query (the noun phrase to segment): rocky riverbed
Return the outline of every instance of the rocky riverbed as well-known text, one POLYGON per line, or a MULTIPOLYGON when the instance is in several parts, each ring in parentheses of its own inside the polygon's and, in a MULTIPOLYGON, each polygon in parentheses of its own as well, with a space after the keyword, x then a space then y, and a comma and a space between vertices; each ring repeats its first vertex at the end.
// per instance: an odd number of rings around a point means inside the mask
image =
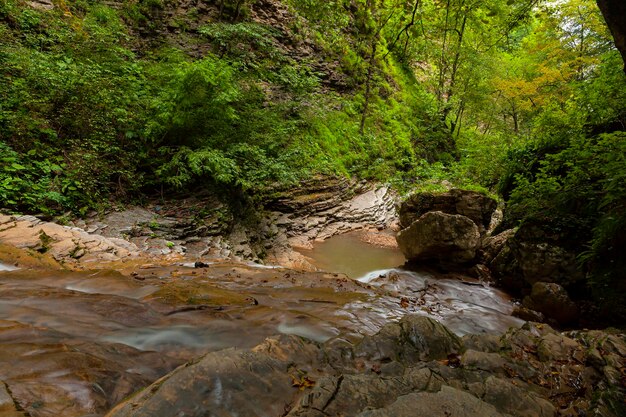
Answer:
POLYGON ((617 415, 614 410, 623 410, 623 364, 626 345, 622 337, 598 332, 574 332, 562 335, 546 325, 527 324, 521 329, 514 329, 501 336, 471 335, 460 338, 432 319, 408 315, 396 323, 387 324, 376 334, 352 343, 342 338, 334 338, 323 344, 316 344, 301 338, 287 337, 270 338, 250 351, 230 349, 208 354, 192 364, 178 369, 129 400, 122 403, 109 413, 109 417, 171 415, 181 411, 186 415, 242 415, 251 416, 274 415, 323 417, 328 416, 544 416, 617 415))
MULTIPOLYGON (((528 323, 511 316, 514 306, 506 295, 480 280, 454 270, 426 267, 410 270, 393 267, 350 276, 334 271, 315 271, 318 260, 310 252, 316 241, 351 230, 361 230, 351 238, 388 248, 395 246, 384 229, 395 225, 394 195, 386 188, 342 181, 307 184, 307 191, 275 193, 254 228, 224 217, 219 204, 194 198, 94 216, 65 227, 27 216, 0 216, 0 416, 132 416, 277 415, 306 416, 339 415, 408 415, 619 416, 624 405, 626 342, 619 332, 579 331, 560 333, 546 324, 528 323)), ((480 235, 488 229, 486 217, 481 215, 480 235)), ((369 250, 350 242, 359 253, 369 250)), ((401 212, 400 222, 406 228, 406 214, 401 212)))

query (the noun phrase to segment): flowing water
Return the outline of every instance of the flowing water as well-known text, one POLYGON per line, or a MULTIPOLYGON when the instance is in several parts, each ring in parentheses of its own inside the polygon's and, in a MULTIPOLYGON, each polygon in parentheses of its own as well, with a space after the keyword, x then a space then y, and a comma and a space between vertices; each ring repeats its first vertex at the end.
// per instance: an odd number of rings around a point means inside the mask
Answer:
POLYGON ((0 264, 0 272, 3 271, 12 271, 17 269, 17 268, 12 266, 1 263, 0 264))
POLYGON ((422 314, 438 319, 459 335, 479 332, 498 333, 522 322, 509 316, 513 306, 502 292, 465 279, 453 279, 426 271, 409 271, 402 268, 404 259, 397 249, 383 248, 368 244, 351 234, 332 238, 315 246, 307 255, 325 272, 299 272, 276 267, 221 263, 194 268, 189 264, 142 267, 131 275, 105 270, 90 271, 28 270, 0 264, 0 379, 9 385, 12 393, 33 417, 62 415, 70 417, 103 412, 138 388, 145 386, 182 363, 203 353, 229 347, 249 348, 274 334, 294 334, 322 342, 340 334, 353 340, 376 332, 385 324, 406 314, 422 314))
POLYGON ((304 252, 313 261, 315 266, 324 270, 342 272, 354 279, 378 289, 380 294, 385 294, 372 303, 370 299, 367 303, 357 302, 345 306, 342 314, 353 314, 355 320, 359 315, 370 316, 367 322, 375 326, 368 331, 375 332, 382 322, 392 319, 398 319, 403 315, 409 313, 426 315, 437 319, 459 335, 470 333, 502 333, 512 326, 519 326, 524 322, 511 316, 514 306, 505 293, 479 282, 466 277, 451 279, 428 270, 412 271, 401 268, 406 260, 398 248, 379 247, 364 242, 359 234, 350 233, 336 236, 315 245, 314 249, 304 252), (372 319, 378 314, 379 320, 372 319))

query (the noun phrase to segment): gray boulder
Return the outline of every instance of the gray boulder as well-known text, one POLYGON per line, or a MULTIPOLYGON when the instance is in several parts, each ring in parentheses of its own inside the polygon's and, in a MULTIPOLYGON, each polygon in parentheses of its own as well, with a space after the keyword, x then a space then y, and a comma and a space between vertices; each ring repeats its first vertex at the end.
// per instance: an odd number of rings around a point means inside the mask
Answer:
POLYGON ((474 259, 480 243, 480 234, 478 226, 468 218, 464 216, 447 214, 440 211, 428 212, 415 221, 407 228, 399 232, 396 238, 400 249, 408 260, 415 261, 434 260, 444 264, 460 264, 468 262, 474 259))
POLYGON ((499 417, 504 416, 498 412, 495 407, 464 391, 447 386, 443 386, 440 391, 435 393, 423 392, 413 393, 399 397, 395 402, 384 408, 360 413, 357 417, 386 417, 390 416, 401 417, 434 417, 438 416, 455 417, 473 417, 477 416, 488 417, 499 417))

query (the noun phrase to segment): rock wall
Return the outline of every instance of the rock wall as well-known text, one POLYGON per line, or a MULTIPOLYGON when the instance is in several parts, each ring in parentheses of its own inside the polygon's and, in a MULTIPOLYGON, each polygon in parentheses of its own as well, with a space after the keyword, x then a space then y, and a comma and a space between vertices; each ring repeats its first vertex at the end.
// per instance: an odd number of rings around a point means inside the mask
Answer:
MULTIPOLYGON (((547 235, 540 224, 525 223, 516 230, 508 230, 485 241, 481 253, 481 262, 487 265, 495 282, 501 287, 521 298, 525 297, 523 301, 523 307, 544 314, 547 320, 562 326, 577 325, 579 318, 592 322, 596 319, 588 314, 581 314, 581 309, 570 297, 576 292, 581 305, 589 304, 581 301, 587 294, 580 294, 582 288, 586 287, 585 276, 579 265, 575 254, 568 250, 559 236, 547 235)), ((529 311, 519 310, 523 317, 528 315, 529 311)), ((536 320, 541 316, 534 316, 536 320)))

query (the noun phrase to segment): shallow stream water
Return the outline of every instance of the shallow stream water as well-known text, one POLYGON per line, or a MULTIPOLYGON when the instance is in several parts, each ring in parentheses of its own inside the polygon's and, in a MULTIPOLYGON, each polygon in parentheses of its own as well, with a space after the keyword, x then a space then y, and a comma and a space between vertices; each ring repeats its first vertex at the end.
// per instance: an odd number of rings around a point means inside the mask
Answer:
POLYGON ((106 410, 139 387, 145 386, 182 363, 204 353, 229 347, 250 348, 272 334, 294 334, 322 342, 340 334, 355 341, 365 334, 373 334, 390 321, 409 313, 426 315, 438 319, 459 335, 470 333, 499 333, 522 322, 509 316, 513 306, 503 293, 473 281, 451 278, 427 271, 409 271, 402 268, 404 260, 398 250, 373 246, 352 235, 333 237, 307 253, 324 272, 299 272, 278 267, 221 263, 195 268, 191 265, 145 265, 125 274, 108 270, 80 271, 16 269, 8 265, 0 265, 0 379, 9 385, 12 393, 33 417, 62 415, 72 417, 106 410))

